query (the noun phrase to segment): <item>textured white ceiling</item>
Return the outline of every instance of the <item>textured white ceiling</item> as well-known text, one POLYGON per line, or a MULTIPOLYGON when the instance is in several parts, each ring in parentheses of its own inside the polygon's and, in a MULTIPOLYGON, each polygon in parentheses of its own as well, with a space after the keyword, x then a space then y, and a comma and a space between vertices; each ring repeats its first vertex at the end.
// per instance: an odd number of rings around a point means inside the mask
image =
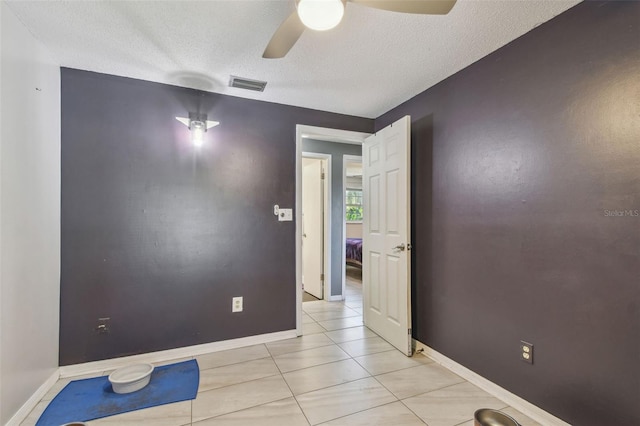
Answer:
POLYGON ((63 66, 177 85, 231 95, 372 118, 376 117, 467 66, 579 2, 575 0, 519 0, 497 1, 460 0, 446 16, 422 16, 376 10, 349 3, 343 21, 336 29, 326 32, 307 31, 284 59, 263 59, 261 55, 273 32, 295 7, 294 0, 210 1, 9 1, 10 7, 35 36, 51 50, 63 66), (230 75, 269 81, 265 92, 259 93, 227 87, 230 75))

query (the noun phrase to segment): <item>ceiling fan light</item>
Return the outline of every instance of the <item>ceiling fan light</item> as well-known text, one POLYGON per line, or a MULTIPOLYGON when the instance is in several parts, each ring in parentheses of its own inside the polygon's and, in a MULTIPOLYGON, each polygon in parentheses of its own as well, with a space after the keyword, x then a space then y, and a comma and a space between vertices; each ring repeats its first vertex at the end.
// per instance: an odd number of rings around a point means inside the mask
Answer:
POLYGON ((320 31, 330 30, 339 24, 344 14, 344 5, 342 0, 299 0, 297 10, 300 19, 305 26, 313 30, 320 31))

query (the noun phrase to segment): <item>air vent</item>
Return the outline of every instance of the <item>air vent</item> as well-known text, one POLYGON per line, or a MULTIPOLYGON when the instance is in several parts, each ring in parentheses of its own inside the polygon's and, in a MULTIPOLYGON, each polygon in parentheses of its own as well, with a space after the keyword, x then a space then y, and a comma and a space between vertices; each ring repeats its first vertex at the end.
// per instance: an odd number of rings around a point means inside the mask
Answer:
POLYGON ((249 90, 263 92, 266 86, 267 82, 265 81, 261 81, 244 78, 235 76, 231 76, 230 79, 229 86, 232 87, 249 90))

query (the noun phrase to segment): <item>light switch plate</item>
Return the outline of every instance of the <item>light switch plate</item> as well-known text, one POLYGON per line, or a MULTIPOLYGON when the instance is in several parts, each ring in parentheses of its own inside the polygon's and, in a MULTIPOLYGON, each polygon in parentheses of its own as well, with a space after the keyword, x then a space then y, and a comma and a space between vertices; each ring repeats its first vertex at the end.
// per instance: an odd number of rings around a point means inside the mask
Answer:
POLYGON ((279 211, 278 220, 281 221, 292 221, 293 219, 293 211, 292 209, 288 209, 280 208, 279 211))

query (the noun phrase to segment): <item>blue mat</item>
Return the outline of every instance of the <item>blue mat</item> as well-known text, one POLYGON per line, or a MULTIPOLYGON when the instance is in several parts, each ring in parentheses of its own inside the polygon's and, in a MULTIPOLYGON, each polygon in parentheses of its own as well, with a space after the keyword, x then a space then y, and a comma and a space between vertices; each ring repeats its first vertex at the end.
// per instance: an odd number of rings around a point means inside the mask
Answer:
POLYGON ((107 376, 74 381, 70 382, 53 400, 48 406, 35 426, 56 426, 75 421, 87 421, 122 413, 180 401, 195 399, 199 384, 199 368, 195 359, 184 362, 158 367, 153 371, 149 385, 139 391, 128 394, 118 394, 114 393, 107 376))

